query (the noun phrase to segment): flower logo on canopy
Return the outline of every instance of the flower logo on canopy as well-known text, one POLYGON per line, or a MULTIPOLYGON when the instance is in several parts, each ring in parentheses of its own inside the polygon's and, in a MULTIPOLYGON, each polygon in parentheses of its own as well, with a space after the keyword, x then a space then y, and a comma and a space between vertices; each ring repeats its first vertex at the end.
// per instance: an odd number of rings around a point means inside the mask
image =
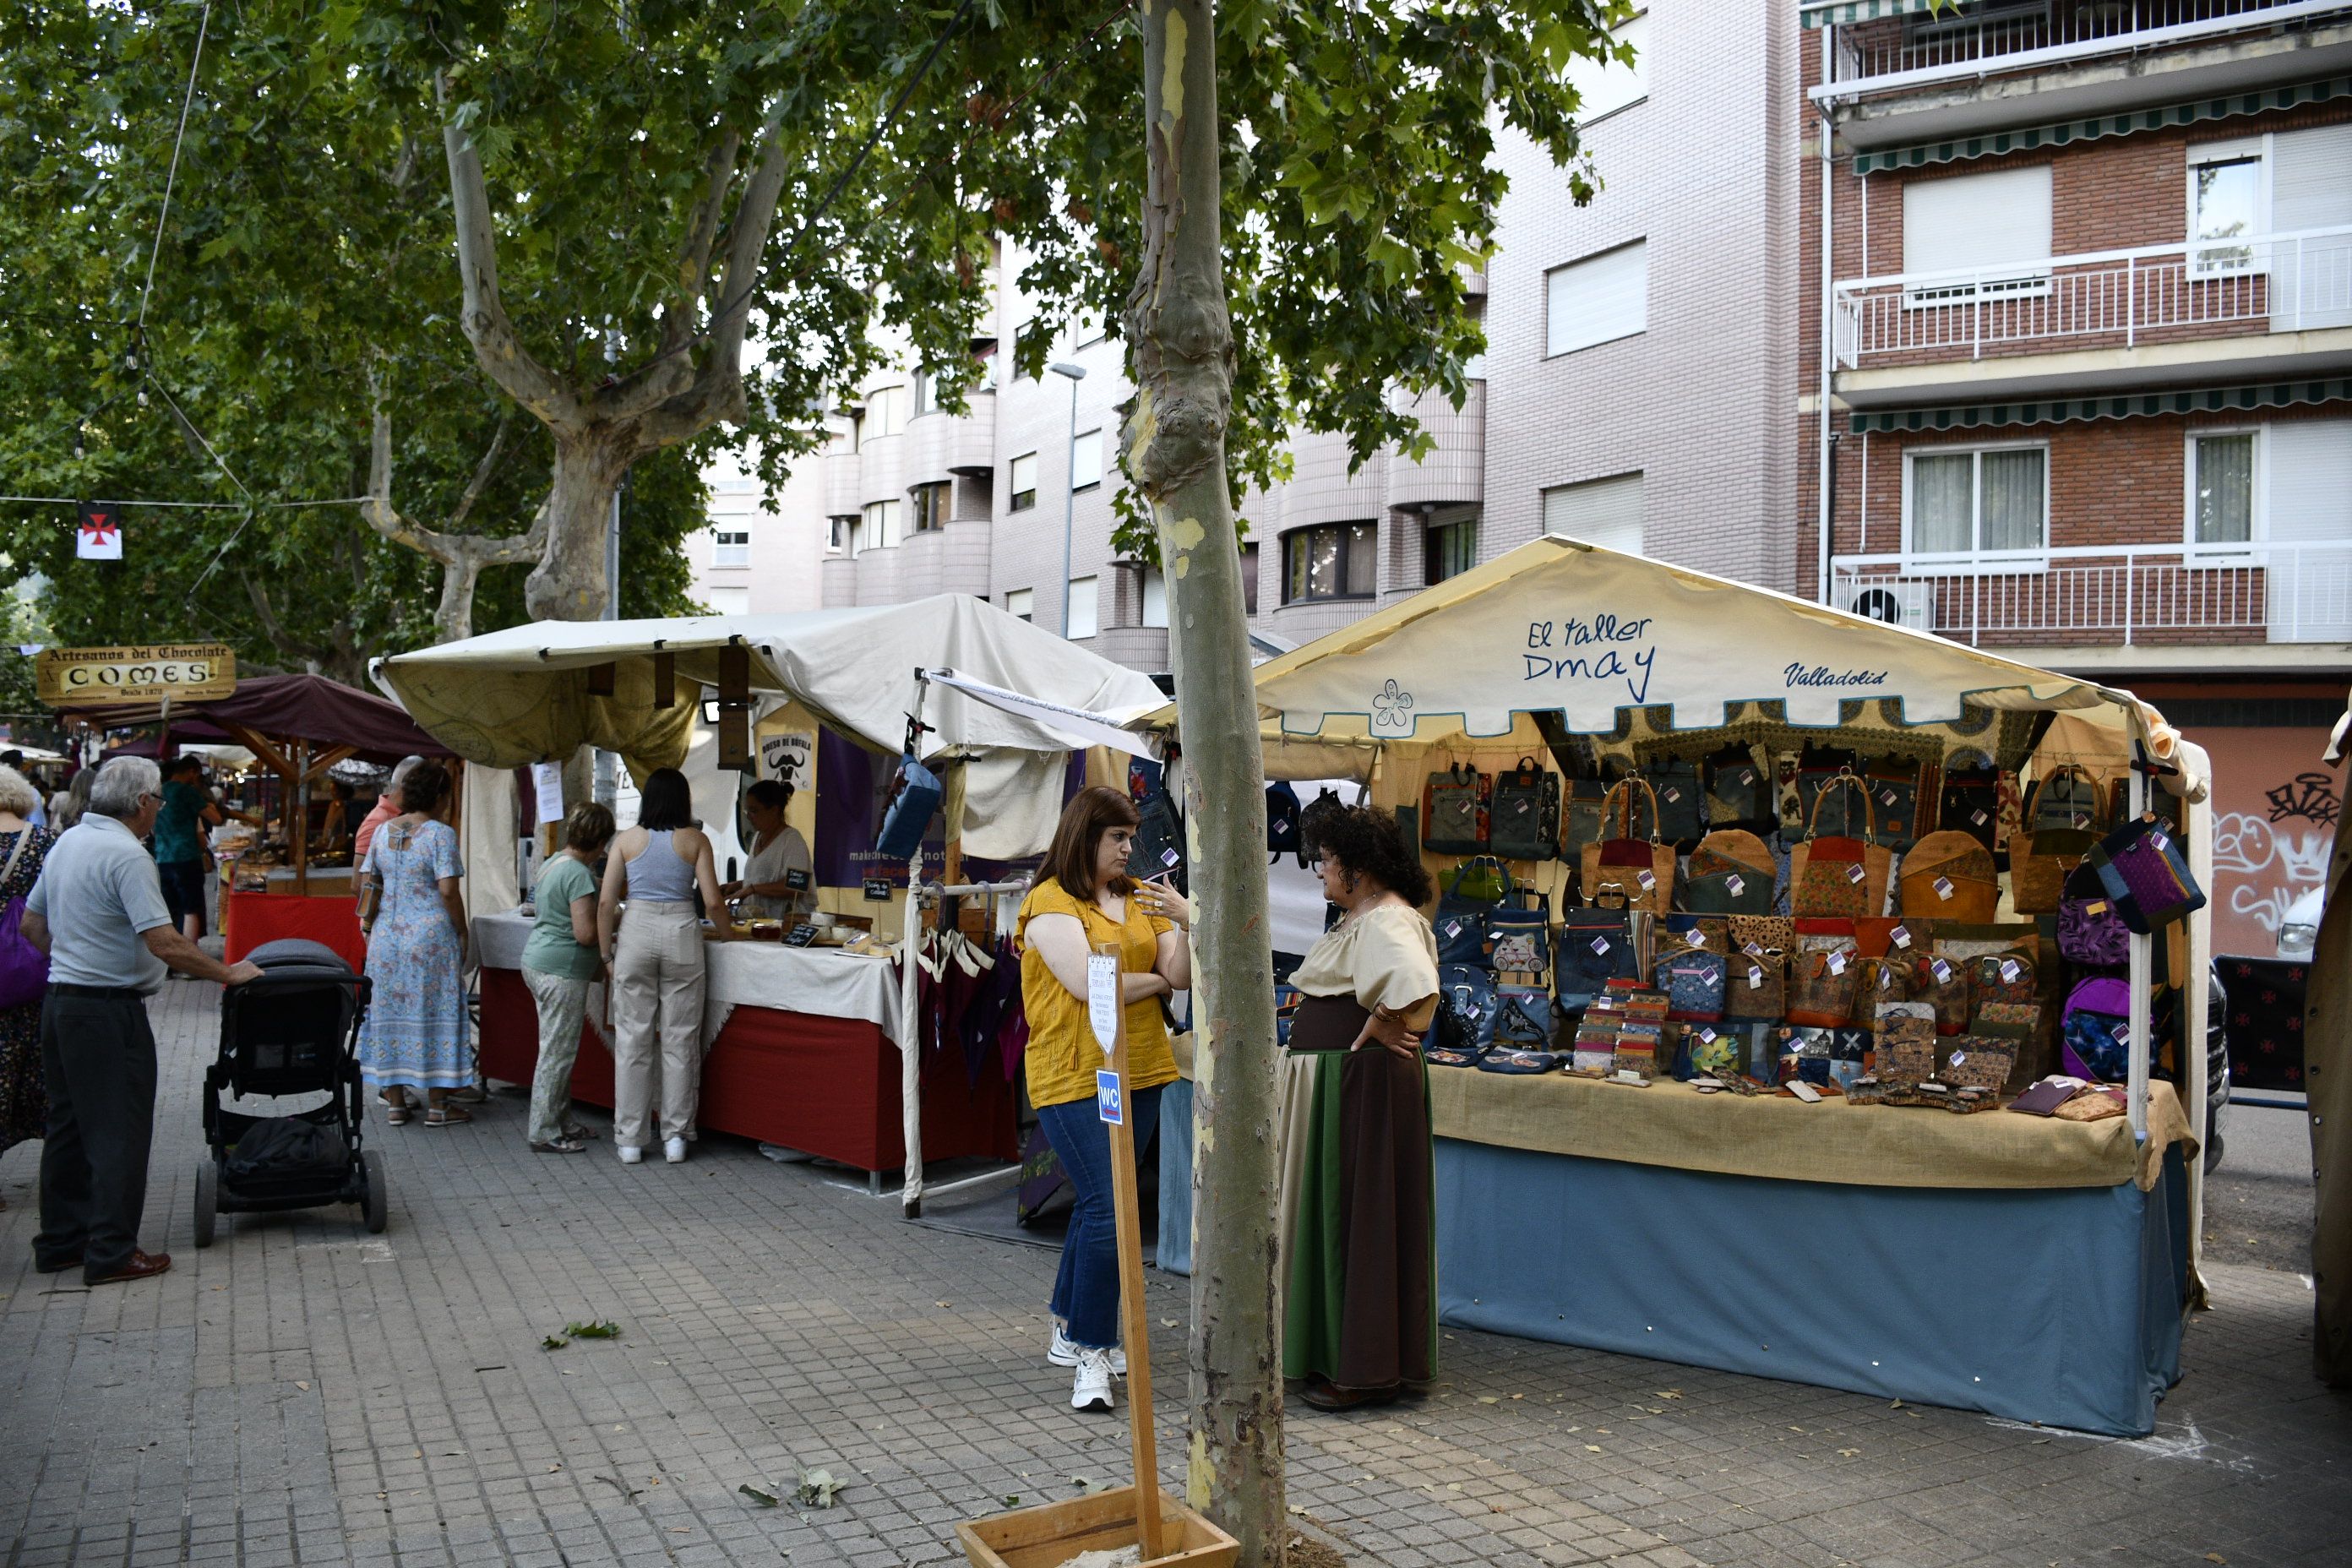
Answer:
POLYGON ((1372 700, 1371 727, 1375 732, 1410 733, 1413 726, 1412 712, 1413 700, 1411 694, 1402 689, 1396 679, 1388 679, 1372 700))

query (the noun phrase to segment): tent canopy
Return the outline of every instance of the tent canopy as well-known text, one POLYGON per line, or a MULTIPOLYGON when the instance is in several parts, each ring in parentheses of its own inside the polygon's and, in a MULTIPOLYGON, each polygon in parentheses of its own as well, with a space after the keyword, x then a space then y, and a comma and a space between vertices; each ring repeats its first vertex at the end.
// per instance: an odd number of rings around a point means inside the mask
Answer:
MULTIPOLYGON (((380 660, 374 675, 425 725, 469 761, 502 767, 562 758, 585 742, 621 752, 639 773, 679 763, 688 742, 700 687, 718 685, 721 649, 746 647, 752 689, 792 696, 825 725, 878 749, 895 752, 902 742, 919 668, 948 668, 978 680, 1074 709, 1120 713, 1157 708, 1162 698, 1153 682, 969 595, 941 595, 907 604, 785 614, 598 622, 541 622, 380 660), (656 653, 672 655, 677 691, 667 710, 652 706, 656 653), (615 666, 613 697, 588 695, 589 670, 607 662, 615 666)), ((1066 752, 1070 742, 1039 724, 941 685, 925 700, 925 755, 1003 749, 1037 752, 1066 752)))
MULTIPOLYGON (((394 763, 410 754, 448 756, 452 750, 418 727, 398 705, 375 695, 313 674, 294 674, 241 679, 229 697, 172 702, 169 716, 173 733, 190 738, 233 740, 238 729, 274 741, 307 742, 320 748, 349 747, 352 755, 370 762, 394 763)), ((66 714, 110 730, 156 724, 165 718, 161 705, 66 710, 66 714)))
MULTIPOLYGON (((1340 771, 1369 777, 1375 756, 1469 747, 1543 752, 1539 714, 1574 732, 1629 742, 1748 723, 1801 729, 1863 726, 1901 732, 1934 729, 1963 746, 1998 713, 2061 710, 2114 731, 2116 752, 2139 738, 2167 762, 2189 758, 2159 714, 2127 693, 2032 668, 1936 637, 1701 573, 1564 538, 1545 536, 1259 667, 1255 673, 1268 776, 1318 779, 1340 771)), ((1175 707, 1165 703, 1144 721, 1158 729, 1175 725, 1175 707)), ((2200 790, 2203 781, 2182 776, 2175 789, 2200 790)))

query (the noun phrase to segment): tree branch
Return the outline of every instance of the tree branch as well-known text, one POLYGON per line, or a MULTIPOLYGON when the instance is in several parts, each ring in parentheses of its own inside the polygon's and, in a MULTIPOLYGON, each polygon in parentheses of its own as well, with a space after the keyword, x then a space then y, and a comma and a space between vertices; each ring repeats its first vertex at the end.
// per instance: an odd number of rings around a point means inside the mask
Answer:
POLYGON ((709 291, 711 254, 724 214, 726 197, 740 146, 740 135, 730 129, 713 150, 707 170, 705 196, 696 209, 685 245, 681 247, 679 271, 681 299, 663 312, 662 350, 671 353, 684 347, 693 332, 698 309, 709 291))
POLYGON ((496 471, 509 425, 510 415, 502 410, 490 444, 478 464, 446 526, 453 530, 461 527, 496 471))
POLYGON ((279 651, 316 666, 332 662, 329 651, 315 644, 295 637, 287 630, 277 616, 265 586, 249 574, 239 572, 237 576, 244 585, 265 635, 279 651))
MULTIPOLYGON (((570 432, 584 424, 584 409, 576 393, 523 348, 504 310, 498 276, 495 233, 478 151, 470 133, 451 116, 443 125, 463 294, 462 327, 483 369, 496 384, 551 428, 570 432)), ((446 113, 448 108, 446 79, 436 74, 436 89, 446 113)))

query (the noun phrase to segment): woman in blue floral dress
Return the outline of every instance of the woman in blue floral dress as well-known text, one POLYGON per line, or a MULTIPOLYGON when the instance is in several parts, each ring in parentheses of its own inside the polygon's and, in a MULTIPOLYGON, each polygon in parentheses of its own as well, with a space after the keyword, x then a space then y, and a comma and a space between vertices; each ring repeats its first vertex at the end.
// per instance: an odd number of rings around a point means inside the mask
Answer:
POLYGON ((427 1096, 426 1124, 439 1126, 471 1121, 470 1112, 446 1097, 472 1082, 463 966, 467 922, 458 885, 462 871, 456 831, 436 816, 449 798, 451 780, 443 765, 427 760, 412 769, 401 785, 402 815, 383 825, 372 839, 363 871, 362 910, 370 886, 378 891, 376 908, 361 924, 369 940, 366 971, 373 991, 358 1048, 366 1081, 380 1090, 394 1125, 408 1121, 415 1089, 427 1096))

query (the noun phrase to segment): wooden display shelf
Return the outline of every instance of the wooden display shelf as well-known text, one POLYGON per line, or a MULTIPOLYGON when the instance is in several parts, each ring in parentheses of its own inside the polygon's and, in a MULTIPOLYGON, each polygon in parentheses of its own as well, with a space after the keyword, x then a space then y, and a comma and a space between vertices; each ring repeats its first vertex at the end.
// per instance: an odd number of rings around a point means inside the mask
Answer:
MULTIPOLYGON (((1072 1500, 1027 1508, 957 1524, 955 1532, 973 1568, 1055 1568, 1085 1551, 1116 1551, 1137 1543, 1139 1532, 1134 1487, 1119 1487, 1072 1500)), ((1144 1559, 1138 1568, 1232 1568, 1238 1556, 1239 1543, 1203 1516, 1160 1490, 1163 1555, 1144 1559)))

